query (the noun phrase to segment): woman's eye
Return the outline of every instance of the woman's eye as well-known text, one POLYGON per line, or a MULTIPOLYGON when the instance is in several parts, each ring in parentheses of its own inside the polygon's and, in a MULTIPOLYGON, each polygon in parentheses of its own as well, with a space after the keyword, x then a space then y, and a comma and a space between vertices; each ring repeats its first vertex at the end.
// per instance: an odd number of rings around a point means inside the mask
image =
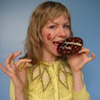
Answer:
POLYGON ((64 29, 65 27, 66 29, 71 27, 69 26, 71 25, 64 25, 64 29))
POLYGON ((57 27, 54 25, 53 25, 48 28, 54 29, 57 27))

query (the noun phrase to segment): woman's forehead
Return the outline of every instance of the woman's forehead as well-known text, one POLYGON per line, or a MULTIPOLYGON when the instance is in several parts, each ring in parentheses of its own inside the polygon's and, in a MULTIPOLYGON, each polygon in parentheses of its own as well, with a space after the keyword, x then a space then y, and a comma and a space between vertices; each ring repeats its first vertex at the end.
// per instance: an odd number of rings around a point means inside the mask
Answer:
POLYGON ((61 21, 67 22, 68 24, 69 20, 68 17, 67 17, 63 15, 60 16, 56 18, 47 20, 47 23, 55 23, 61 21))

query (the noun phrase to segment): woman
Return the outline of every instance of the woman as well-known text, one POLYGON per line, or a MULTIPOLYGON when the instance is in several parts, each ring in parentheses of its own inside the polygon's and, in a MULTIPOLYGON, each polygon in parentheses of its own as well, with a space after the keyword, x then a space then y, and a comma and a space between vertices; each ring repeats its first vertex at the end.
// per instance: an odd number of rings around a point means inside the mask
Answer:
POLYGON ((87 63, 95 58, 95 54, 91 53, 91 57, 88 57, 89 51, 89 49, 82 47, 82 49, 77 53, 69 56, 65 55, 64 56, 60 55, 57 51, 57 47, 60 41, 61 42, 70 37, 74 37, 71 28, 71 20, 70 15, 67 8, 63 5, 61 3, 49 1, 43 3, 38 6, 31 16, 30 23, 28 28, 27 37, 25 43, 25 49, 26 55, 20 59, 19 59, 15 64, 14 59, 21 54, 21 51, 20 51, 16 53, 11 53, 9 57, 7 59, 5 63, 7 67, 7 71, 0 63, 0 68, 11 78, 10 93, 10 100, 90 100, 90 98, 89 94, 86 89, 82 74, 82 69, 86 63, 87 63))

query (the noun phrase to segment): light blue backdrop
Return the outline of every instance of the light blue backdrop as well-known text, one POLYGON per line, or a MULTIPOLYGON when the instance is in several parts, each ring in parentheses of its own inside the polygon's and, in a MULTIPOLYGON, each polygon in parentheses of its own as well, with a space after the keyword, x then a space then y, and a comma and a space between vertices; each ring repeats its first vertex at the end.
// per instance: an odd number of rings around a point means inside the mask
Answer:
MULTIPOLYGON (((72 23, 72 28, 75 35, 80 37, 84 40, 85 44, 85 47, 90 49, 90 51, 94 52, 96 56, 95 60, 93 62, 89 62, 84 68, 83 71, 87 88, 91 96, 92 100, 100 100, 100 0, 56 0, 54 1, 58 1, 62 3, 67 7, 68 7, 71 13, 72 23)), ((23 47, 25 36, 26 36, 29 19, 31 12, 42 2, 48 0, 0 0, 0 61, 4 66, 4 62, 8 56, 10 52, 15 52, 19 50, 21 50, 23 51, 23 47)), ((9 100, 9 77, 6 75, 0 70, 0 100, 9 100)), ((25 53, 21 54, 23 55, 25 53)))

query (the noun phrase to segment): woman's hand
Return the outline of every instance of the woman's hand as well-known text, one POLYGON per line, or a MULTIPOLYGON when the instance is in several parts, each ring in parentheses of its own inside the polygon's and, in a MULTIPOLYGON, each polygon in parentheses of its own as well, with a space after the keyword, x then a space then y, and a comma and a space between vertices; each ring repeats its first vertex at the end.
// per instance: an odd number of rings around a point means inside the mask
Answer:
POLYGON ((26 78, 27 80, 26 75, 26 73, 25 68, 26 70, 26 65, 25 64, 31 61, 30 59, 21 59, 17 61, 17 63, 14 62, 14 59, 22 53, 21 51, 17 52, 15 54, 11 53, 8 57, 5 62, 5 64, 7 68, 6 70, 2 64, 0 64, 0 67, 4 73, 8 75, 12 80, 14 84, 15 88, 15 91, 23 91, 26 84, 26 78), (22 71, 19 71, 19 67, 23 62, 24 64, 24 65, 22 69, 22 71))
POLYGON ((71 68, 73 74, 74 73, 81 71, 81 70, 84 66, 84 65, 95 58, 95 56, 92 52, 91 54, 91 57, 87 56, 89 55, 89 49, 83 47, 77 54, 75 54, 68 56, 68 62, 71 68))

